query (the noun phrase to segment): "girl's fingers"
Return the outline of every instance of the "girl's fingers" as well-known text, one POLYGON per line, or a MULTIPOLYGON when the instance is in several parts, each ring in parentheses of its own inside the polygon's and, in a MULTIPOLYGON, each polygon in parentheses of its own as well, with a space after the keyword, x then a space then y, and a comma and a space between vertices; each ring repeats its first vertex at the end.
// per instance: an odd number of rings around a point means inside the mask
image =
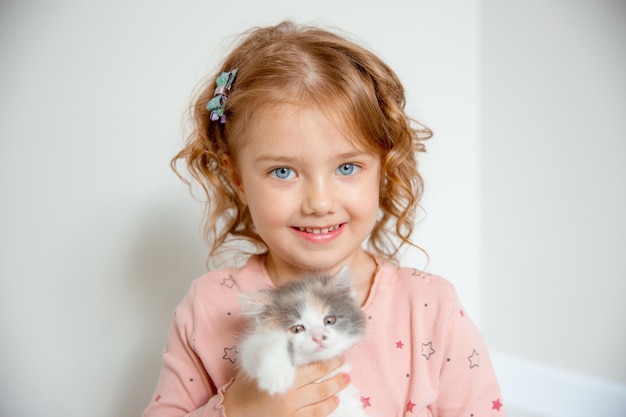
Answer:
POLYGON ((295 417, 327 417, 331 413, 338 407, 339 403, 339 399, 333 396, 319 403, 298 409, 295 413, 295 417))
POLYGON ((326 410, 331 406, 331 410, 335 408, 337 404, 336 394, 348 386, 351 379, 348 374, 341 372, 336 375, 320 382, 312 382, 297 389, 294 407, 299 410, 311 407, 315 407, 319 406, 326 410))
POLYGON ((224 405, 228 415, 233 417, 251 415, 272 417, 279 416, 320 417, 327 417, 338 405, 337 393, 345 388, 349 383, 349 376, 344 372, 336 371, 343 363, 343 359, 339 358, 323 363, 318 363, 306 366, 298 370, 295 384, 284 394, 270 395, 266 392, 258 389, 256 382, 241 372, 226 391, 224 397, 224 405), (334 371, 338 374, 323 380, 327 375, 334 371))

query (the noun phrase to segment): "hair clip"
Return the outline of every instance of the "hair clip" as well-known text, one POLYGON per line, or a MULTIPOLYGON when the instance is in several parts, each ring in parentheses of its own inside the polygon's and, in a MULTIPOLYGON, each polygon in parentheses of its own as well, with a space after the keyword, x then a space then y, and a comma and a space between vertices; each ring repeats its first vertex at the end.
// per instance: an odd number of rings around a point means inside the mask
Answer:
POLYGON ((214 92, 214 96, 207 104, 207 110, 211 112, 211 120, 215 121, 220 120, 222 124, 226 122, 226 117, 224 113, 225 105, 237 72, 237 68, 236 68, 229 72, 222 72, 220 76, 217 77, 216 82, 216 87, 214 92))

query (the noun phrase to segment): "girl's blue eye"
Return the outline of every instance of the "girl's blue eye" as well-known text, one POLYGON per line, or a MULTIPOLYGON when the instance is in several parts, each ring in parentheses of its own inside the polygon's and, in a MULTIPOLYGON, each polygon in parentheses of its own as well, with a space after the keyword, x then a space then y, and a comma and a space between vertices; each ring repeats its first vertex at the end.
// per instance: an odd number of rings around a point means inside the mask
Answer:
POLYGON ((294 171, 292 169, 284 167, 280 167, 282 168, 277 168, 273 170, 272 171, 272 175, 279 179, 290 179, 294 177, 295 175, 294 171))
POLYGON ((358 171, 359 167, 357 165, 350 163, 346 163, 348 164, 343 164, 338 168, 337 169, 337 173, 341 175, 347 176, 352 175, 358 171))

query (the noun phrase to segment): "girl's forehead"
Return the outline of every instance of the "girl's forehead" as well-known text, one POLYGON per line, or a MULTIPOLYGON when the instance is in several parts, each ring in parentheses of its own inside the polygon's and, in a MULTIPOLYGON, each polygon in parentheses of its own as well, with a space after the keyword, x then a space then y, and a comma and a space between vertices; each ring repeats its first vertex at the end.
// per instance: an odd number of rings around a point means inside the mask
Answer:
POLYGON ((294 103, 288 102, 262 106, 254 110, 247 119, 246 123, 242 123, 238 130, 238 137, 241 141, 236 145, 239 149, 251 144, 252 141, 291 138, 296 143, 308 137, 315 138, 315 134, 332 137, 336 139, 333 143, 344 148, 348 147, 358 151, 370 154, 379 154, 373 150, 372 140, 361 133, 361 129, 348 117, 344 114, 331 108, 321 108, 315 105, 294 103))

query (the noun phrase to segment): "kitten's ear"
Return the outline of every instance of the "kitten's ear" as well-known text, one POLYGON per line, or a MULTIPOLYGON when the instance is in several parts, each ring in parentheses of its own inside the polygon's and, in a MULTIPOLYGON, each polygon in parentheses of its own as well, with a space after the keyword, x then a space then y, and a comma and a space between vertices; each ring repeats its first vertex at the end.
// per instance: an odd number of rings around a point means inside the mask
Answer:
POLYGON ((340 290, 347 289, 352 289, 352 275, 350 270, 347 265, 342 267, 338 273, 334 277, 334 284, 336 288, 340 290))
POLYGON ((270 300, 270 295, 262 291, 259 292, 243 292, 239 294, 239 299, 242 309, 242 314, 248 316, 254 317, 259 315, 264 312, 266 306, 270 300))

